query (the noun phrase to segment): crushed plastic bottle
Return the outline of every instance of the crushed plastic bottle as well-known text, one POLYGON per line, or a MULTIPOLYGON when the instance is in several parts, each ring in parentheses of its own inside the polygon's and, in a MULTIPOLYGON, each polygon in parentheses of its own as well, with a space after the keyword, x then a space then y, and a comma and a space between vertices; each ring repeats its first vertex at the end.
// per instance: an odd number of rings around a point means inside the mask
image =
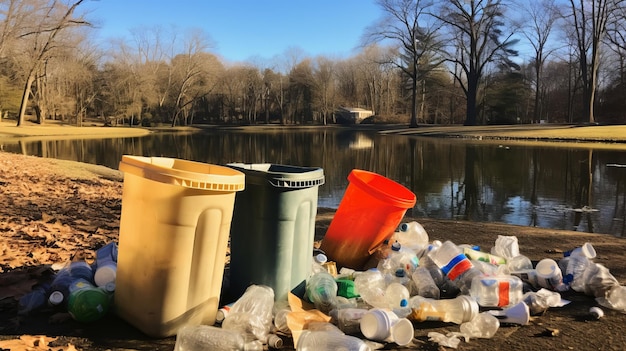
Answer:
POLYGON ((413 221, 401 223, 398 231, 394 232, 392 238, 400 243, 404 247, 408 248, 414 251, 419 257, 426 251, 429 244, 429 237, 427 232, 419 222, 413 221))
POLYGON ((587 243, 571 251, 568 257, 564 276, 563 277, 563 282, 570 285, 573 291, 582 292, 584 289, 584 285, 583 274, 585 270, 590 264, 592 259, 596 257, 596 252, 591 243, 587 243))
POLYGON ((358 275, 354 280, 356 291, 366 303, 373 307, 384 308, 388 308, 388 303, 385 297, 386 283, 384 275, 376 268, 372 268, 358 275))
POLYGON ((177 332, 174 351, 205 351, 209 350, 240 351, 249 350, 245 346, 245 341, 243 336, 239 331, 229 330, 211 326, 203 325, 188 325, 180 328, 177 332))
POLYGON ((316 308, 322 312, 327 313, 336 307, 337 303, 337 297, 338 287, 334 277, 327 272, 316 272, 306 281, 306 295, 310 302, 314 304, 316 308))
POLYGON ((296 351, 310 351, 331 350, 354 351, 370 351, 371 349, 364 341, 356 337, 333 331, 315 330, 304 330, 298 340, 296 347, 296 351))
POLYGON ((516 304, 522 300, 523 294, 523 283, 521 279, 515 276, 509 275, 504 275, 488 276, 484 275, 474 277, 471 285, 470 296, 474 298, 481 307, 505 307, 516 304))
POLYGON ((465 338, 465 340, 469 342, 473 338, 492 338, 496 333, 500 326, 500 322, 496 317, 491 314, 487 312, 481 312, 476 317, 471 320, 460 325, 460 332, 465 338))
POLYGON ((234 302, 228 314, 222 323, 222 329, 238 331, 243 335, 246 342, 259 341, 263 342, 267 339, 272 323, 272 313, 274 302, 274 293, 272 288, 264 285, 250 285, 240 298, 234 302))
POLYGON ((439 299, 440 297, 440 290, 427 267, 419 267, 412 273, 412 281, 414 282, 418 295, 428 298, 439 299))
POLYGON ((452 299, 445 299, 437 300, 426 298, 419 296, 414 296, 409 299, 409 306, 412 311, 407 317, 408 319, 416 322, 435 321, 439 321, 460 324, 472 320, 479 312, 479 307, 476 301, 468 295, 460 295, 452 299))

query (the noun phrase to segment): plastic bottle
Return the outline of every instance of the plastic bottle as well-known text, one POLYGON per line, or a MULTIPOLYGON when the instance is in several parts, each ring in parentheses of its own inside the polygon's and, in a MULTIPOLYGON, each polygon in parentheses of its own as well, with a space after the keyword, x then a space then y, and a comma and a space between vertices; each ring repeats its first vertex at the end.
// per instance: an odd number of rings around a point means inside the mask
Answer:
POLYGON ((389 253, 388 258, 381 261, 378 267, 381 272, 394 274, 399 269, 403 269, 406 276, 410 276, 417 267, 419 262, 419 260, 415 252, 410 249, 404 248, 400 243, 396 241, 391 246, 389 253))
POLYGON ((425 251, 429 243, 429 238, 428 234, 421 224, 415 221, 401 223, 399 227, 397 232, 395 232, 393 238, 399 242, 403 246, 409 248, 418 253, 425 251))
POLYGON ((18 302, 18 315, 29 315, 47 306, 48 306, 48 298, 49 294, 50 286, 49 284, 38 284, 28 293, 20 298, 18 302))
POLYGON ((264 285, 250 285, 240 298, 234 302, 228 314, 222 323, 222 328, 225 329, 239 331, 244 337, 246 343, 254 341, 266 341, 272 324, 272 313, 274 302, 274 292, 272 288, 264 285))
POLYGON ((580 292, 584 290, 583 272, 590 263, 592 259, 596 257, 596 252, 591 243, 587 243, 575 249, 570 253, 563 279, 563 284, 569 284, 572 289, 578 292, 580 292))
POLYGON ((404 307, 408 306, 408 301, 410 297, 410 293, 406 286, 397 282, 393 282, 386 286, 385 293, 385 297, 387 301, 388 308, 392 309, 397 308, 404 307))
POLYGON ((505 307, 516 304, 522 300, 523 296, 523 282, 519 277, 510 275, 499 275, 495 276, 477 276, 473 279, 470 291, 470 296, 474 298, 481 307, 505 307))
POLYGON ((418 267, 413 273, 411 277, 416 287, 418 295, 428 298, 439 299, 440 297, 440 290, 429 271, 427 267, 418 267))
POLYGON ((104 287, 108 283, 112 282, 114 283, 116 279, 117 263, 117 258, 118 250, 116 242, 110 242, 96 251, 96 260, 95 262, 96 266, 93 279, 96 286, 104 287))
POLYGON ((333 321, 342 332, 348 334, 354 334, 360 332, 360 319, 370 310, 361 308, 343 308, 333 310, 330 314, 333 319, 333 321))
POLYGON ((288 326, 287 321, 287 314, 292 311, 288 301, 282 301, 277 301, 275 302, 272 310, 273 318, 274 329, 280 332, 288 335, 292 333, 288 326))
POLYGON ((343 334, 332 331, 328 331, 318 330, 316 331, 304 330, 298 340, 296 347, 296 351, 309 351, 332 350, 359 351, 370 351, 371 349, 364 341, 356 337, 343 334))
POLYGON ((97 287, 87 280, 81 278, 72 282, 69 288, 68 307, 68 311, 72 318, 79 322, 92 322, 98 320, 108 313, 111 305, 111 300, 112 296, 110 292, 104 290, 103 288, 97 287))
POLYGON ((219 308, 216 313, 215 321, 217 324, 221 324, 229 313, 231 308, 234 303, 229 303, 219 308))
POLYGON ((384 275, 376 268, 372 268, 356 276, 354 281, 356 290, 357 292, 365 302, 371 306, 381 308, 387 308, 388 304, 385 297, 386 283, 384 275))
POLYGON ((432 260, 460 290, 462 294, 467 295, 471 287, 472 280, 475 276, 483 274, 477 269, 476 269, 468 258, 463 253, 460 248, 450 241, 446 241, 436 250, 430 251, 428 255, 432 260))
POLYGON ((338 287, 334 277, 327 272, 319 272, 312 275, 306 282, 306 295, 310 302, 314 304, 316 308, 322 312, 327 313, 336 307, 337 303, 337 297, 338 287))
POLYGON ((419 296, 414 296, 409 299, 409 307, 413 310, 407 318, 415 322, 434 321, 439 321, 459 324, 470 321, 478 315, 479 311, 479 307, 476 301, 468 295, 460 295, 452 299, 446 299, 436 300, 419 296))
POLYGON ((93 271, 90 265, 84 261, 75 261, 70 263, 58 272, 52 282, 50 291, 49 300, 50 305, 57 306, 67 303, 69 295, 69 286, 75 281, 82 279, 90 283, 93 283, 93 271))
POLYGON ((239 331, 229 330, 211 326, 203 325, 188 325, 180 328, 177 332, 174 351, 199 351, 214 350, 237 351, 241 351, 245 350, 245 343, 244 338, 239 331))

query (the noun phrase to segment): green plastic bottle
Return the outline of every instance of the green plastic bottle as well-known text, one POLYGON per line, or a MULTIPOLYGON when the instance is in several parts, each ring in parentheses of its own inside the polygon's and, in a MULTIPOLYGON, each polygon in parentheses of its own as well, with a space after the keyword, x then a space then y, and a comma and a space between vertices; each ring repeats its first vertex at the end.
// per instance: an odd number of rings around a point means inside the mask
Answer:
POLYGON ((111 293, 104 289, 97 287, 82 278, 72 283, 68 300, 68 311, 73 319, 79 322, 92 322, 101 318, 107 314, 111 305, 111 293))

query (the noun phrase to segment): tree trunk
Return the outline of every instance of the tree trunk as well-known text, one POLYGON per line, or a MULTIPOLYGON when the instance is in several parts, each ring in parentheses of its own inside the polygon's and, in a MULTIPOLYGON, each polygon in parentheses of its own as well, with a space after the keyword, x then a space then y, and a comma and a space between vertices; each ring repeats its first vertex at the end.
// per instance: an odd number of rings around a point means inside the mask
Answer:
POLYGON ((32 83, 33 83, 35 78, 33 74, 30 74, 27 79, 24 88, 21 103, 18 117, 17 122, 17 127, 21 126, 24 122, 26 109, 28 104, 29 97, 31 92, 32 83))

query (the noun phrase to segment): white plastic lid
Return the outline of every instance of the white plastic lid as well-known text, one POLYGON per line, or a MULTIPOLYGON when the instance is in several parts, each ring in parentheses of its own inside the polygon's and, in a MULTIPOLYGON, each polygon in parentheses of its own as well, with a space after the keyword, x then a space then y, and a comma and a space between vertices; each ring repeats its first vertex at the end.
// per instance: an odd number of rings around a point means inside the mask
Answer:
POLYGON ((62 303, 64 299, 64 295, 59 291, 55 291, 51 293, 48 299, 48 300, 50 304, 55 306, 60 304, 62 303))
POLYGON ((315 261, 318 263, 322 264, 328 261, 326 254, 320 253, 315 256, 315 261))
POLYGON ((410 320, 406 318, 402 318, 395 322, 391 329, 391 337, 396 344, 403 346, 409 344, 413 340, 415 331, 413 325, 410 320))
POLYGON ((105 265, 107 266, 102 266, 97 269, 94 275, 94 280, 95 284, 99 287, 104 287, 108 283, 115 282, 116 278, 116 267, 113 265, 105 265))

